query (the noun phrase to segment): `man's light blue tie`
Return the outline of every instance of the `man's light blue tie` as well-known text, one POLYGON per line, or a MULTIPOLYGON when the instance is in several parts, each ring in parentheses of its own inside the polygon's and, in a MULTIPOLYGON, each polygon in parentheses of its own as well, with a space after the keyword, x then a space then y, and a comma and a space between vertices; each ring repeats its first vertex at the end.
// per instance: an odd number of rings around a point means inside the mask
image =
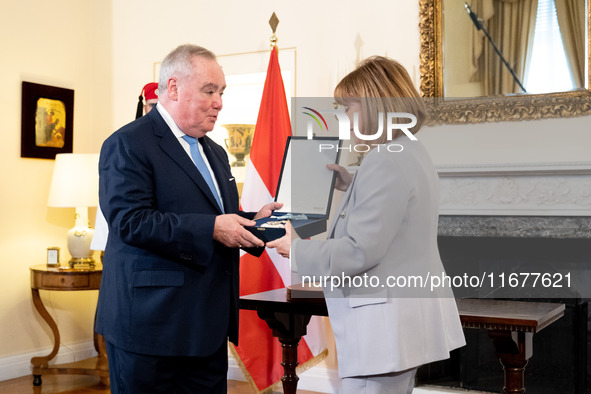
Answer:
POLYGON ((210 172, 208 169, 199 149, 199 143, 197 139, 190 136, 186 135, 182 137, 190 146, 190 152, 194 162, 197 168, 205 180, 208 185, 220 208, 224 212, 223 207, 221 203, 220 197, 215 187, 215 185, 210 172))

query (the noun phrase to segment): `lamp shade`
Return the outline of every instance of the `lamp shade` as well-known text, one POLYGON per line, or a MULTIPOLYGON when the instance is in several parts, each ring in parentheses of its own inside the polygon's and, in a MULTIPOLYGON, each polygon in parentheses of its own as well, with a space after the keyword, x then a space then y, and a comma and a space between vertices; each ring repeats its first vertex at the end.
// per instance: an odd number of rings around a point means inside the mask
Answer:
POLYGON ((62 154, 57 154, 55 162, 48 202, 48 207, 89 207, 98 206, 98 168, 99 154, 83 154, 66 153, 62 154))

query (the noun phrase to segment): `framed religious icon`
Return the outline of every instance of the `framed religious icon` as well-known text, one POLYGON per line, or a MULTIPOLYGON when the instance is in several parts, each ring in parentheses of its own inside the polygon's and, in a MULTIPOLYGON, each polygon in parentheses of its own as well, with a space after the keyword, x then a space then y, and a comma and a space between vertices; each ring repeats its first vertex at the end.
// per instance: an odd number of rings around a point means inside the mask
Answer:
POLYGON ((73 118, 74 90, 22 81, 22 109, 21 132, 21 157, 55 159, 55 155, 59 153, 73 153, 73 118))

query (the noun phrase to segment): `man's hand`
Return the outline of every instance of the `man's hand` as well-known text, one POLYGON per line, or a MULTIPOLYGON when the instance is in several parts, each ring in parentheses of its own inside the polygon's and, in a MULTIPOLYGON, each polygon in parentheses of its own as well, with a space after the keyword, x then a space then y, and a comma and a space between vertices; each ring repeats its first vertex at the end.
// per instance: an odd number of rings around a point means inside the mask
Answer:
POLYGON ((274 211, 281 208, 285 204, 277 202, 275 202, 264 205, 255 216, 254 219, 258 219, 270 216, 273 212, 274 211))
POLYGON ((335 189, 342 191, 346 191, 351 183, 353 178, 352 174, 347 171, 346 168, 336 164, 328 164, 327 167, 329 170, 336 171, 337 175, 335 183, 335 189))
POLYGON ((213 238, 228 247, 261 247, 265 246, 264 242, 245 229, 244 226, 254 226, 255 222, 234 214, 225 214, 216 217, 214 228, 213 238))
MULTIPOLYGON (((291 223, 287 222, 285 228, 286 234, 282 237, 267 243, 266 246, 269 248, 276 248, 277 252, 282 256, 286 258, 290 258, 290 252, 292 236, 292 228, 291 223)), ((297 232, 296 234, 294 230, 294 235, 297 236, 297 232)))

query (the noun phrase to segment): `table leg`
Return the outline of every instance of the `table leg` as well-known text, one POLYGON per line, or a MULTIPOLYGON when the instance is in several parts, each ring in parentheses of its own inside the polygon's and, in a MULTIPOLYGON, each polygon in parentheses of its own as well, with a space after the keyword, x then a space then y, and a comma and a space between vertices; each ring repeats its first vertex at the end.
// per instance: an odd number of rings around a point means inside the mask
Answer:
POLYGON ((42 317, 51 328, 54 338, 54 346, 51 352, 47 356, 39 357, 34 357, 30 360, 33 367, 34 382, 32 383, 37 386, 42 384, 40 372, 39 374, 39 369, 48 367, 48 362, 56 356, 59 350, 60 344, 60 336, 56 322, 53 319, 46 309, 40 297, 39 290, 32 288, 32 298, 35 307, 42 317))
POLYGON ((497 357, 502 365, 504 370, 504 385, 503 392, 507 394, 525 394, 524 372, 529 359, 532 355, 533 351, 533 333, 504 331, 498 330, 489 330, 488 335, 494 344, 497 357))
POLYGON ((292 338, 280 337, 278 339, 282 346, 282 365, 284 369, 284 374, 281 379, 283 388, 285 394, 296 394, 299 378, 296 373, 296 368, 299 364, 298 359, 298 348, 301 337, 292 338))
MULTIPOLYGON (((93 337, 93 341, 94 347, 98 354, 97 369, 108 371, 108 359, 106 349, 106 345, 104 337, 95 331, 93 337)), ((101 376, 101 383, 106 386, 110 386, 110 381, 108 376, 101 376)), ((96 310, 95 313, 95 324, 92 324, 94 328, 96 325, 96 310)))
MULTIPOLYGON (((106 351, 106 345, 105 340, 103 336, 94 332, 94 341, 95 349, 97 350, 98 354, 97 369, 108 371, 108 359, 106 351)), ((101 376, 101 383, 106 386, 110 386, 110 381, 107 373, 107 376, 101 376)))
POLYGON ((293 314, 259 310, 257 313, 260 318, 264 320, 272 331, 273 336, 277 337, 282 346, 282 365, 284 369, 284 374, 281 378, 284 392, 286 394, 296 394, 299 378, 296 373, 296 368, 299 364, 298 359, 298 348, 301 337, 306 334, 306 328, 311 318, 311 315, 293 314))

